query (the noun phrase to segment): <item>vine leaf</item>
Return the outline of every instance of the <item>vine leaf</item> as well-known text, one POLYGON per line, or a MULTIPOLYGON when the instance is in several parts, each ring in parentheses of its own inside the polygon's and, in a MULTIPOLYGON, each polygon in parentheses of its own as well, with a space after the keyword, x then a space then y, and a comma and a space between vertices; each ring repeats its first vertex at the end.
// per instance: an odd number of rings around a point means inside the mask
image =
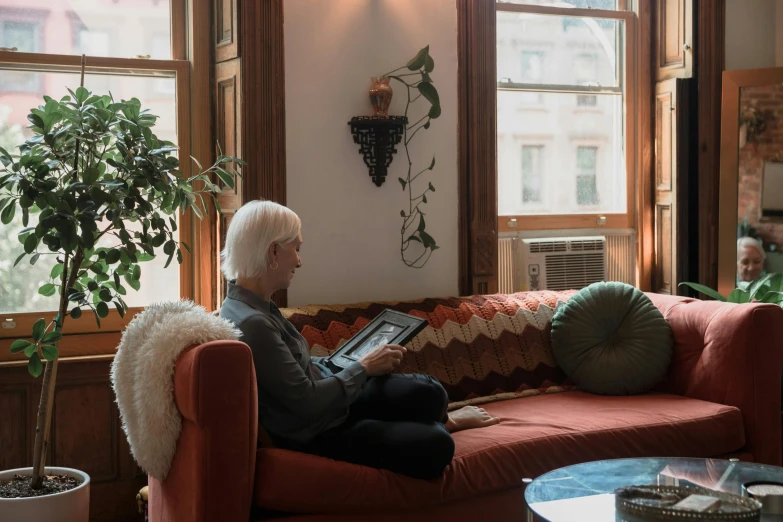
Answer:
POLYGON ((421 233, 423 233, 424 230, 426 225, 425 224, 424 216, 422 212, 421 214, 419 224, 417 230, 421 233))
MULTIPOLYGON (((435 158, 434 155, 431 163, 429 167, 429 170, 432 170, 434 168, 435 164, 435 158)), ((430 187, 432 186, 430 183, 430 187)))
POLYGON ((435 240, 428 234, 423 230, 420 230, 419 233, 420 236, 423 244, 425 248, 437 247, 435 240))
POLYGON ((426 59, 429 54, 429 44, 423 48, 406 64, 408 69, 412 71, 417 70, 421 68, 426 65, 426 59))
POLYGON ((404 191, 406 189, 407 181, 400 177, 399 176, 398 180, 402 186, 402 190, 404 191))
POLYGON ((432 83, 419 83, 417 87, 421 95, 425 97, 433 106, 438 108, 438 116, 440 113, 440 106, 439 95, 436 89, 432 83))
POLYGON ((421 73, 422 77, 422 82, 431 83, 432 83, 432 80, 428 73, 425 71, 421 73))
POLYGON ((422 194, 422 199, 423 203, 425 203, 426 205, 427 201, 426 194, 424 194, 423 196, 422 194))
POLYGON ((408 241, 412 241, 410 240, 416 241, 420 243, 422 243, 421 239, 415 235, 411 235, 407 240, 408 241))
MULTIPOLYGON (((428 185, 429 190, 433 192, 435 192, 435 187, 432 185, 431 181, 428 185)), ((434 164, 434 159, 433 162, 434 164)))
POLYGON ((406 217, 404 210, 401 210, 400 212, 400 216, 404 218, 406 217))
POLYGON ((432 72, 434 69, 435 63, 434 65, 434 60, 428 53, 425 58, 424 68, 426 73, 432 72))

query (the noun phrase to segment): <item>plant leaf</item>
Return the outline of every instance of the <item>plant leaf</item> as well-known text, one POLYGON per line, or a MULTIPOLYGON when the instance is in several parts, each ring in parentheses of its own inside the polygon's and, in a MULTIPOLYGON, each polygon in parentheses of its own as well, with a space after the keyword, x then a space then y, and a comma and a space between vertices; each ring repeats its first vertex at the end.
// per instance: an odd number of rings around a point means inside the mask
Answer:
POLYGON ((434 59, 428 54, 425 60, 424 68, 427 73, 431 72, 433 71, 435 66, 434 61, 434 59))
POLYGON ((730 303, 749 303, 751 300, 750 294, 747 291, 737 288, 730 293, 726 300, 730 303))
POLYGON ((440 106, 439 96, 436 88, 430 83, 419 83, 417 87, 422 96, 423 96, 434 106, 440 106))
POLYGON ((13 341, 10 347, 10 353, 17 353, 22 351, 28 348, 28 346, 34 346, 34 344, 22 339, 13 341))
POLYGON ((417 230, 420 232, 424 231, 425 227, 425 222, 423 214, 420 217, 420 219, 417 230))
POLYGON ((43 365, 37 352, 30 357, 28 364, 28 373, 35 378, 39 377, 43 370, 43 365))
POLYGON ((714 290, 704 285, 688 282, 684 282, 679 284, 682 286, 686 286, 691 288, 697 291, 714 299, 725 302, 728 301, 726 297, 714 290))
POLYGON ((39 294, 44 296, 49 297, 53 296, 56 292, 56 287, 54 284, 48 283, 41 286, 38 291, 39 294))
POLYGON ((81 317, 81 310, 79 307, 75 307, 71 310, 70 314, 70 318, 77 319, 81 317))
POLYGON ((46 328, 46 323, 43 318, 39 318, 34 324, 32 332, 32 337, 35 342, 39 342, 43 336, 46 328))
POLYGON ((400 182, 403 191, 405 190, 407 185, 407 181, 400 177, 399 176, 398 181, 400 182))
POLYGON ((42 343, 55 343, 59 341, 62 337, 62 332, 53 331, 46 334, 45 334, 41 340, 42 343))
POLYGON ((51 345, 45 345, 41 346, 41 350, 45 359, 48 361, 53 361, 57 358, 58 354, 58 350, 55 346, 51 345))
POLYGON ((419 50, 417 54, 406 64, 407 68, 412 71, 417 70, 421 68, 425 65, 426 59, 429 53, 429 44, 427 46, 419 50))

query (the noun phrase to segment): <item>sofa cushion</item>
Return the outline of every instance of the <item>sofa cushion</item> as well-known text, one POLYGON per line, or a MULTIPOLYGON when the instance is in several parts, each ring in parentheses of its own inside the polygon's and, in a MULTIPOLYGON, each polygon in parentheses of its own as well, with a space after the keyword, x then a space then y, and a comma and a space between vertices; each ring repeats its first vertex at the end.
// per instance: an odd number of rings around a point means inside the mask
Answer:
POLYGON ((597 282, 581 290, 557 310, 553 318, 551 334, 553 352, 558 364, 580 389, 592 393, 612 395, 646 393, 665 378, 672 356, 673 342, 671 329, 662 314, 642 291, 621 282, 597 282))
POLYGON ((257 456, 254 501, 263 508, 291 512, 345 513, 372 510, 414 509, 519 486, 524 477, 534 477, 559 467, 587 461, 619 457, 675 456, 705 457, 722 455, 743 448, 744 437, 741 413, 735 408, 668 394, 652 394, 622 397, 592 395, 582 392, 573 391, 491 403, 483 407, 502 420, 498 425, 455 433, 456 451, 454 460, 440 479, 432 482, 413 479, 389 472, 280 449, 260 449, 257 456))
POLYGON ((381 312, 388 308, 427 319, 430 324, 407 345, 408 352, 397 372, 404 373, 425 373, 435 376, 443 385, 455 406, 471 403, 484 403, 511 396, 532 395, 572 388, 564 372, 557 366, 551 349, 549 332, 557 301, 566 301, 573 292, 529 292, 509 295, 474 296, 387 303, 369 303, 333 306, 312 306, 280 310, 310 343, 312 356, 327 356, 349 339, 381 312))

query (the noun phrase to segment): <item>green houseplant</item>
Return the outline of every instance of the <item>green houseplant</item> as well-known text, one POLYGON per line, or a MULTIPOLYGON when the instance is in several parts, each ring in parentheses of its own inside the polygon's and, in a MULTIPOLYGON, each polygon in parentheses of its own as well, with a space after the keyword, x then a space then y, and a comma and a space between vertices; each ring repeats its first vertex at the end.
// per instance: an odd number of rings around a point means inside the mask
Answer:
POLYGON ((426 113, 414 123, 405 125, 403 133, 403 143, 408 164, 406 177, 397 178, 403 191, 407 192, 409 199, 409 207, 400 211, 402 222, 400 233, 400 251, 402 260, 407 267, 421 268, 426 264, 433 252, 439 248, 435 240, 426 230, 425 214, 420 206, 428 203, 427 194, 436 190, 430 181, 423 191, 417 191, 418 195, 414 196, 413 183, 421 176, 435 168, 435 157, 419 171, 415 173, 409 147, 414 137, 421 131, 426 131, 430 128, 432 120, 437 119, 441 114, 439 95, 430 75, 436 65, 429 53, 429 45, 419 50, 407 64, 381 76, 391 78, 405 86, 407 97, 404 115, 407 118, 412 107, 421 97, 429 106, 426 113), (408 250, 411 246, 418 243, 419 248, 408 250))
POLYGON ((18 147, 18 155, 0 147, 0 222, 7 226, 20 216, 24 227, 17 236, 24 250, 14 262, 45 263, 51 267, 49 279, 37 291, 44 296, 59 296, 58 314, 53 321, 37 320, 29 337, 12 342, 11 352, 28 357, 28 372, 36 378, 43 372, 42 390, 37 418, 33 465, 30 488, 41 489, 58 364, 58 344, 63 335, 66 319, 78 319, 88 311, 99 325, 113 307, 123 317, 128 308, 123 298, 129 288, 139 290, 143 263, 162 251, 168 267, 172 260, 182 263, 182 249, 189 246, 175 239, 177 212, 192 211, 201 219, 208 209, 203 195, 211 196, 220 212, 215 196, 222 188, 213 182, 214 176, 232 188, 238 172, 231 166, 242 163, 235 158, 222 155, 205 171, 195 159, 199 173, 185 178, 173 143, 158 139, 153 132, 157 117, 142 109, 138 99, 116 101, 110 96, 93 94, 81 87, 59 100, 46 96, 42 105, 32 110, 28 117, 33 135, 18 147))
POLYGON ((727 297, 715 290, 700 284, 689 282, 680 283, 680 286, 687 286, 707 296, 720 301, 732 303, 747 303, 752 302, 771 303, 783 306, 783 273, 772 273, 752 282, 745 289, 735 288, 727 297))

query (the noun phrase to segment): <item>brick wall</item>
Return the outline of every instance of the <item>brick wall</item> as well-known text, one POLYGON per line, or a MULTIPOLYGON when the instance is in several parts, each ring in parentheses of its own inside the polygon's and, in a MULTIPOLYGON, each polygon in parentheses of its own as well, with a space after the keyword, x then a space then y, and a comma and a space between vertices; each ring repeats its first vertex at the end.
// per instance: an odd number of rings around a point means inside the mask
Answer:
POLYGON ((761 197, 760 193, 764 166, 766 161, 783 161, 783 85, 772 85, 762 87, 742 88, 741 107, 754 106, 766 119, 766 130, 753 140, 749 140, 739 151, 738 220, 740 221, 747 215, 748 220, 756 231, 756 235, 763 240, 765 244, 772 243, 776 244, 778 249, 783 248, 783 223, 768 223, 759 221, 761 197))

